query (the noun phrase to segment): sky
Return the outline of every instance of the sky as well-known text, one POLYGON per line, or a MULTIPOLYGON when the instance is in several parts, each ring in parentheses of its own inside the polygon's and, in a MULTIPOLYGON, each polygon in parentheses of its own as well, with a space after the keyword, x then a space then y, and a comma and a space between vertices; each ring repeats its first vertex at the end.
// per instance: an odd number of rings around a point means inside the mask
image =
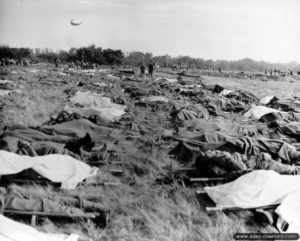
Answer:
POLYGON ((285 62, 296 61, 300 64, 300 0, 160 0, 0 0, 0 44, 5 44, 13 47, 50 48, 54 50, 63 49, 67 50, 73 47, 80 47, 94 44, 103 48, 121 49, 125 52, 135 51, 150 52, 156 55, 163 55, 168 54, 172 56, 187 55, 197 58, 235 60, 248 57, 257 60, 263 60, 273 62, 285 62), (73 26, 69 23, 71 19, 83 20, 82 24, 78 26, 73 26))

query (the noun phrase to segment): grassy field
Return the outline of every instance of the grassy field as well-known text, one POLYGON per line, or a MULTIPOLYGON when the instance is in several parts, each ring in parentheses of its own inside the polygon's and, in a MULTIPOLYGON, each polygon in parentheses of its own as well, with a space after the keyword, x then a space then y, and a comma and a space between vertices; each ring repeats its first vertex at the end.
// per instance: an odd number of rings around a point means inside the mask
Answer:
POLYGON ((218 84, 225 87, 229 89, 238 89, 250 91, 260 98, 270 95, 271 96, 276 96, 279 98, 290 98, 295 96, 299 96, 300 86, 300 81, 298 81, 297 77, 293 78, 282 78, 281 80, 277 81, 272 80, 268 81, 263 81, 256 79, 244 79, 230 78, 214 77, 208 76, 204 76, 204 84, 218 84))
MULTIPOLYGON (((161 144, 157 138, 164 131, 163 118, 169 118, 167 113, 162 118, 153 116, 151 126, 142 139, 133 140, 127 149, 126 153, 121 158, 125 163, 123 176, 119 178, 122 184, 115 187, 108 187, 102 186, 85 188, 76 191, 83 194, 103 195, 101 201, 103 208, 110 211, 109 220, 105 228, 98 228, 92 223, 83 222, 63 223, 52 222, 46 219, 41 222, 37 229, 49 232, 78 233, 86 239, 99 240, 132 240, 191 241, 195 240, 224 241, 233 240, 233 234, 237 232, 276 232, 274 228, 257 221, 252 213, 247 211, 232 213, 223 213, 207 214, 198 200, 195 192, 198 187, 186 187, 176 182, 171 173, 178 168, 179 164, 168 156, 168 148, 161 144), (169 184, 157 184, 156 179, 169 177, 169 184)), ((92 82, 97 81, 108 82, 102 76, 88 77, 84 75, 74 75, 65 77, 59 76, 57 71, 43 66, 34 68, 39 69, 39 73, 32 73, 22 69, 10 69, 0 77, 14 81, 23 92, 14 96, 1 97, 1 101, 7 105, 1 113, 2 126, 13 123, 28 125, 40 125, 61 109, 67 97, 66 90, 75 88, 78 81, 92 82), (46 74, 40 71, 44 69, 48 70, 46 74), (12 74, 11 71, 17 71, 17 74, 12 74)), ((300 88, 300 82, 280 81, 272 81, 264 82, 257 80, 238 79, 203 76, 205 84, 218 84, 231 89, 243 89, 255 93, 259 98, 268 95, 275 95, 279 97, 287 97, 296 96, 300 88)), ((145 113, 142 118, 136 120, 138 125, 147 125, 147 117, 145 113)), ((44 192, 44 188, 37 186, 29 187, 44 192)), ((56 192, 49 187, 46 192, 56 192)), ((157 73, 153 78, 160 77, 157 73)), ((129 99, 128 105, 133 106, 129 99)))

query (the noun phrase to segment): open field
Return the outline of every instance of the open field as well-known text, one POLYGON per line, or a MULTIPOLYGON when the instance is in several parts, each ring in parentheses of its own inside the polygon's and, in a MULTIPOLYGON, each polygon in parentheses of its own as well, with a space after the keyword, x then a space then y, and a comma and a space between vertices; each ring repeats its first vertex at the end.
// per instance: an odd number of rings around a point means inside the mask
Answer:
POLYGON ((276 96, 279 98, 290 98, 298 95, 300 88, 300 81, 299 83, 300 78, 298 76, 294 76, 294 78, 288 77, 277 81, 273 80, 267 81, 263 81, 256 79, 244 79, 230 78, 210 77, 206 76, 208 77, 204 77, 204 83, 217 84, 221 85, 229 89, 238 89, 250 91, 260 98, 270 95, 272 96, 276 96))
MULTIPOLYGON (((233 240, 233 234, 237 232, 277 232, 274 228, 265 223, 258 221, 252 212, 248 211, 209 214, 204 211, 204 207, 199 202, 195 193, 200 185, 185 186, 174 176, 174 172, 183 165, 168 154, 175 144, 173 140, 163 138, 166 130, 174 131, 169 110, 166 106, 135 105, 140 96, 134 96, 123 90, 124 77, 114 79, 110 78, 108 74, 116 75, 119 71, 110 69, 106 72, 97 71, 95 75, 90 76, 80 71, 67 71, 62 75, 62 70, 51 66, 37 65, 28 67, 1 67, 0 79, 10 80, 14 85, 13 89, 21 91, 7 96, 0 96, 0 127, 14 124, 39 126, 48 121, 62 110, 70 97, 78 90, 99 93, 118 101, 122 100, 127 107, 126 115, 130 118, 129 124, 113 123, 103 125, 123 130, 122 134, 126 142, 126 151, 117 157, 124 162, 124 174, 120 177, 116 177, 103 171, 103 179, 120 181, 120 186, 106 186, 88 187, 72 191, 76 193, 103 196, 99 202, 103 205, 103 209, 109 211, 109 217, 106 227, 100 229, 94 224, 83 221, 70 223, 53 222, 47 219, 41 220, 37 229, 48 232, 77 233, 85 240, 133 240, 190 241, 194 240, 225 241, 233 240), (102 87, 93 84, 104 83, 102 87)), ((229 89, 250 91, 260 98, 266 95, 275 95, 281 98, 297 96, 300 90, 300 82, 297 77, 278 81, 268 81, 227 78, 208 76, 201 76, 203 84, 217 84, 229 89)), ((174 91, 175 87, 164 87, 158 84, 154 79, 162 77, 176 78, 176 75, 160 73, 156 72, 152 78, 135 76, 129 77, 136 81, 128 81, 142 91, 146 91, 145 95, 162 95, 171 100, 192 101, 189 97, 182 97, 174 91)), ((34 185, 27 188, 46 192, 58 192, 51 187, 43 187, 34 185)), ((181 77, 187 81, 195 81, 195 78, 181 77)))

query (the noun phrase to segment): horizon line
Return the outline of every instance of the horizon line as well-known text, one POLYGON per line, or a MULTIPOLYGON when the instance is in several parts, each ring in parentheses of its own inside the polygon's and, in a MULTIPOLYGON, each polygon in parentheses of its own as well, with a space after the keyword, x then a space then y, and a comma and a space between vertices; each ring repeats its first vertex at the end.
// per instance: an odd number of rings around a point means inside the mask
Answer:
POLYGON ((234 62, 243 60, 248 59, 252 60, 256 62, 264 62, 270 64, 287 64, 296 63, 296 65, 300 65, 300 63, 296 60, 291 60, 288 62, 273 62, 269 60, 261 60, 255 59, 248 57, 244 57, 237 59, 216 59, 210 58, 196 57, 192 57, 188 55, 181 55, 181 54, 176 56, 165 53, 166 54, 158 54, 156 55, 152 53, 147 51, 133 50, 127 50, 108 48, 104 48, 95 44, 89 44, 85 46, 75 47, 69 47, 69 49, 61 48, 60 49, 56 48, 56 49, 49 47, 32 47, 20 46, 22 47, 11 46, 8 44, 0 44, 0 46, 6 46, 12 48, 28 48, 32 50, 37 49, 48 49, 53 52, 55 53, 59 53, 61 51, 68 51, 73 48, 77 48, 75 49, 87 47, 94 45, 95 47, 99 47, 103 49, 121 50, 124 54, 129 53, 138 52, 145 53, 149 53, 153 55, 153 57, 165 56, 169 56, 172 58, 188 57, 194 59, 201 59, 207 61, 211 60, 216 62, 217 61, 230 61, 234 62))

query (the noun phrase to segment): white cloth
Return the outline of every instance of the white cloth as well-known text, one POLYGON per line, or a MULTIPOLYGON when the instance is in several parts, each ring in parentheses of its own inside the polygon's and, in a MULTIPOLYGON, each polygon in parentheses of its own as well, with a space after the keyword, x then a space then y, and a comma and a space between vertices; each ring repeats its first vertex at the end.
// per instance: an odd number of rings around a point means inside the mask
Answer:
POLYGON ((116 121, 120 119, 125 113, 126 106, 112 103, 110 98, 104 97, 100 94, 94 93, 88 92, 90 91, 84 92, 79 91, 70 99, 71 105, 66 105, 64 109, 70 113, 77 113, 84 116, 87 116, 95 114, 107 120, 112 121, 116 121), (83 107, 76 107, 75 104, 79 104, 83 107))
POLYGON ((120 80, 120 77, 109 74, 106 76, 106 77, 111 80, 120 80))
POLYGON ((273 112, 279 112, 281 111, 271 108, 270 108, 263 106, 252 106, 243 116, 247 118, 255 119, 256 120, 260 119, 263 115, 273 112))
POLYGON ((67 155, 54 154, 42 156, 37 156, 33 157, 27 156, 23 156, 13 153, 5 151, 0 151, 0 175, 6 175, 15 174, 27 169, 31 168, 42 176, 54 182, 62 183, 61 188, 66 189, 71 189, 76 187, 78 183, 89 177, 97 176, 98 168, 92 167, 67 155))
POLYGON ((41 70, 35 69, 31 69, 27 70, 27 72, 34 73, 36 73, 40 71, 41 70))
MULTIPOLYGON (((281 204, 275 211, 279 216, 289 224, 289 226, 286 232, 291 233, 299 233, 300 235, 300 192, 298 191, 294 193, 289 195, 283 200, 281 204)), ((279 231, 283 232, 283 229, 279 231)))
POLYGON ((85 69, 81 70, 83 73, 96 73, 96 70, 94 69, 85 69))
POLYGON ((109 69, 98 69, 98 72, 103 73, 109 72, 111 70, 109 69))
POLYGON ((233 90, 225 89, 223 89, 219 94, 219 96, 225 96, 233 92, 233 90))
POLYGON ((99 86, 100 87, 104 87, 109 86, 105 83, 101 82, 100 83, 96 82, 98 83, 92 83, 92 85, 99 86))
POLYGON ((211 199, 215 202, 218 207, 223 207, 228 208, 232 207, 247 208, 276 204, 280 204, 287 196, 295 192, 300 192, 300 176, 281 175, 271 170, 256 170, 258 171, 253 171, 240 177, 236 180, 227 184, 204 188, 211 199))
POLYGON ((269 102, 276 96, 266 96, 262 98, 259 102, 261 104, 265 105, 269 104, 269 102))
POLYGON ((0 80, 0 85, 12 84, 12 81, 8 80, 0 80))
POLYGON ((77 241, 79 237, 78 235, 74 234, 70 235, 58 234, 53 234, 43 233, 39 231, 38 231, 32 227, 15 221, 11 219, 4 217, 1 213, 0 216, 0 241, 77 241))
POLYGON ((14 91, 10 90, 6 90, 0 89, 0 96, 4 96, 8 95, 14 91))
POLYGON ((295 233, 300 233, 300 176, 281 175, 271 170, 257 170, 245 175, 230 183, 213 187, 204 187, 205 190, 211 199, 215 202, 217 207, 229 208, 233 207, 244 208, 252 208, 275 204, 280 204, 275 211, 279 216, 279 220, 285 220, 289 225, 287 231, 280 230, 280 232, 295 233))
POLYGON ((64 76, 69 76, 69 74, 61 72, 59 72, 59 75, 64 76))
POLYGON ((151 96, 149 97, 145 97, 141 99, 141 101, 146 103, 149 102, 168 102, 168 98, 161 96, 151 96))
POLYGON ((178 85, 183 88, 179 88, 182 90, 189 89, 202 88, 203 86, 199 84, 194 84, 196 85, 178 85))

